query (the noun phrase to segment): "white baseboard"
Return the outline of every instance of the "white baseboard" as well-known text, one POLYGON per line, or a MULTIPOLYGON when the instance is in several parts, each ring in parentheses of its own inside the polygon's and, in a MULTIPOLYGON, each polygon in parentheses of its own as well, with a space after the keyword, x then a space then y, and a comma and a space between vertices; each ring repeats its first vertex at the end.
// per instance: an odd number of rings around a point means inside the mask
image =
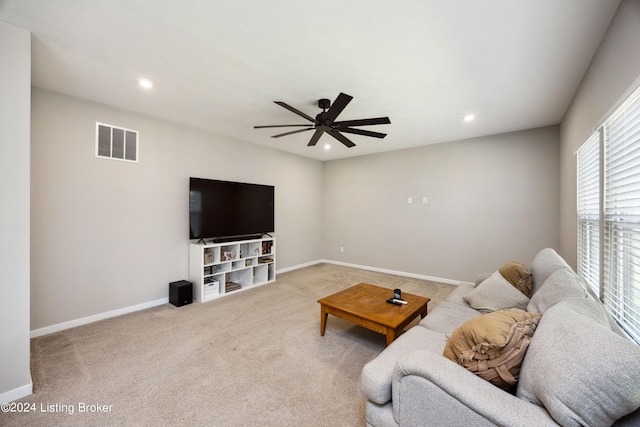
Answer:
POLYGON ((319 264, 325 262, 322 260, 316 260, 314 261, 297 265, 278 270, 277 269, 277 274, 285 273, 291 271, 303 268, 308 267, 319 264))
MULTIPOLYGON (((31 331, 30 337, 33 338, 79 326, 145 309, 168 303, 168 297, 153 301, 123 308, 82 318, 53 325, 31 331)), ((277 270, 277 274, 284 273, 322 263, 326 263, 395 275, 420 279, 456 285, 463 283, 469 283, 463 281, 418 274, 380 268, 331 260, 321 259, 277 270)), ((27 395, 32 393, 30 391, 27 395)))
POLYGON ((32 330, 30 334, 31 338, 33 338, 71 328, 118 316, 168 303, 169 301, 168 297, 119 309, 82 318, 61 323, 38 329, 32 330))
POLYGON ((333 264, 348 267, 396 275, 406 277, 414 278, 455 285, 471 283, 461 280, 444 278, 419 274, 381 268, 338 261, 325 259, 322 259, 282 269, 277 271, 278 274, 283 273, 318 264, 323 263, 333 264))
POLYGON ((25 385, 6 392, 0 394, 0 403, 12 402, 12 401, 31 395, 33 390, 33 385, 32 380, 30 383, 25 385))
POLYGON ((332 264, 355 268, 400 276, 432 281, 436 282, 449 284, 456 285, 470 283, 465 281, 437 277, 406 272, 399 271, 380 268, 369 266, 355 264, 342 262, 333 260, 322 260, 322 262, 332 264))

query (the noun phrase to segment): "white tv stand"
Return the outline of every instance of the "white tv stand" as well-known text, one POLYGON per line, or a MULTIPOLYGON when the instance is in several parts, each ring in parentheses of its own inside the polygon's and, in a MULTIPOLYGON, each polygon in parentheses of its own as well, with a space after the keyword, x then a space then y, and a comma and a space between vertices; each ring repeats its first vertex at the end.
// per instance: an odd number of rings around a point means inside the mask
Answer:
POLYGON ((206 302, 226 295, 230 293, 251 288, 272 282, 276 280, 275 261, 275 238, 265 238, 218 243, 190 243, 190 280, 194 285, 195 299, 200 302, 206 302))

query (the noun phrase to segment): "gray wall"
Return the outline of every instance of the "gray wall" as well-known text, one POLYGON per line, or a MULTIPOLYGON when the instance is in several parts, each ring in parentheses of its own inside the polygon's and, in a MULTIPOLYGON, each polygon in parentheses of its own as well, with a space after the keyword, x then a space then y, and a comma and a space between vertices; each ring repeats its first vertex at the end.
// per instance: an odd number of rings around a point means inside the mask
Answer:
POLYGON ((571 105, 560 126, 561 161, 561 254, 575 269, 577 252, 576 193, 576 159, 574 153, 588 137, 621 102, 635 89, 640 86, 640 2, 636 0, 623 0, 606 34, 583 79, 571 105))
POLYGON ((30 305, 29 300, 30 267, 29 254, 29 226, 30 204, 29 197, 30 175, 30 151, 29 147, 30 119, 31 33, 0 21, 0 57, 3 61, 0 69, 0 197, 2 201, 0 211, 0 396, 0 403, 31 394, 29 324, 30 305))
POLYGON ((558 246, 559 218, 559 192, 558 127, 547 127, 538 129, 433 145, 382 154, 325 162, 324 257, 331 260, 454 280, 473 281, 478 273, 494 271, 508 261, 515 260, 530 263, 539 249, 558 246), (408 197, 413 197, 413 204, 407 204, 408 197), (427 197, 427 205, 422 204, 422 197, 427 197), (344 253, 338 251, 342 245, 344 253))
POLYGON ((321 259, 321 243, 322 163, 200 131, 187 127, 40 89, 34 88, 32 104, 32 259, 31 328, 36 329, 166 298, 169 282, 188 278, 188 178, 192 176, 276 185, 276 206, 277 268, 281 269, 321 259), (95 121, 140 131, 139 164, 95 158, 95 121))
MULTIPOLYGON (((537 250, 546 246, 557 247, 570 263, 575 264, 575 161, 573 152, 640 75, 640 6, 637 1, 624 0, 560 128, 552 127, 448 143, 377 155, 321 163, 144 116, 42 90, 34 89, 32 112, 31 330, 165 298, 168 282, 188 277, 187 216, 187 189, 189 175, 276 185, 276 235, 278 239, 278 270, 324 259, 455 280, 472 280, 479 271, 492 271, 511 258, 530 263, 537 250), (136 165, 94 158, 94 128, 96 120, 141 131, 140 163, 136 165), (415 204, 407 205, 407 197, 413 197, 415 204), (421 205, 422 197, 428 197, 428 205, 421 205)), ((11 160, 2 174, 28 177, 28 148, 13 145, 7 148, 3 140, 3 150, 19 150, 1 158, 11 160)), ((17 241, 25 237, 14 227, 4 231, 17 241)), ((23 188, 11 187, 9 198, 29 193, 23 188)), ((17 214, 28 218, 29 207, 17 204, 17 214)), ((28 282, 23 270, 16 279, 28 282)), ((10 267, 20 270, 24 265, 14 263, 10 267)))

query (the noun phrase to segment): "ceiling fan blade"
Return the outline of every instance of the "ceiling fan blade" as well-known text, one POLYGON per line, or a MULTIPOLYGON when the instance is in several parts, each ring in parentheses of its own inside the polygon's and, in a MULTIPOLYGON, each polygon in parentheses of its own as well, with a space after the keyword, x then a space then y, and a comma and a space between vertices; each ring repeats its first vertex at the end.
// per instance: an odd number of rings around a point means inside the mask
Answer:
POLYGON ((297 130, 284 133, 276 135, 273 135, 272 138, 278 138, 284 136, 290 135, 307 131, 314 129, 312 128, 307 128, 305 129, 297 130))
POLYGON ((361 135, 378 138, 384 138, 387 134, 383 133, 375 132, 367 130, 358 129, 346 128, 341 128, 340 127, 339 132, 342 132, 356 134, 361 135))
POLYGON ((273 102, 292 112, 314 123, 315 123, 315 119, 308 115, 294 108, 283 102, 279 101, 275 101, 273 102))
POLYGON ((327 133, 339 141, 347 147, 350 148, 355 146, 355 144, 343 135, 337 131, 335 130, 331 130, 327 132, 327 133))
POLYGON ((354 98, 350 96, 343 93, 340 93, 334 102, 326 113, 324 117, 326 121, 333 122, 349 103, 353 99, 354 98))
POLYGON ((344 127, 357 126, 373 125, 384 124, 389 124, 391 123, 388 117, 381 117, 377 118, 363 119, 355 120, 351 120, 336 122, 333 123, 334 127, 338 127, 340 128, 344 127))
POLYGON ((293 124, 289 125, 266 125, 254 126, 255 129, 264 128, 269 128, 288 127, 312 127, 315 125, 311 124, 293 124))
POLYGON ((322 129, 316 129, 316 131, 312 137, 308 144, 308 146, 315 146, 323 133, 324 133, 324 130, 322 129))

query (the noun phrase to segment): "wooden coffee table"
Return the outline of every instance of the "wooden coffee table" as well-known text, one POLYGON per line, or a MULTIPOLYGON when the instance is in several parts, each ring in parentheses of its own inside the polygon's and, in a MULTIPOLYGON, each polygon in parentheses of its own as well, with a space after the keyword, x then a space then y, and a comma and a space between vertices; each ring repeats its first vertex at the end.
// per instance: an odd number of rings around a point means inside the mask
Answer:
POLYGON ((393 290, 365 283, 360 283, 349 288, 318 300, 321 306, 320 319, 320 334, 324 337, 328 315, 328 313, 366 328, 386 335, 387 346, 394 341, 401 331, 419 315, 423 318, 427 315, 427 304, 431 299, 402 292, 402 299, 409 303, 401 306, 387 303, 386 300, 393 297, 393 290))

